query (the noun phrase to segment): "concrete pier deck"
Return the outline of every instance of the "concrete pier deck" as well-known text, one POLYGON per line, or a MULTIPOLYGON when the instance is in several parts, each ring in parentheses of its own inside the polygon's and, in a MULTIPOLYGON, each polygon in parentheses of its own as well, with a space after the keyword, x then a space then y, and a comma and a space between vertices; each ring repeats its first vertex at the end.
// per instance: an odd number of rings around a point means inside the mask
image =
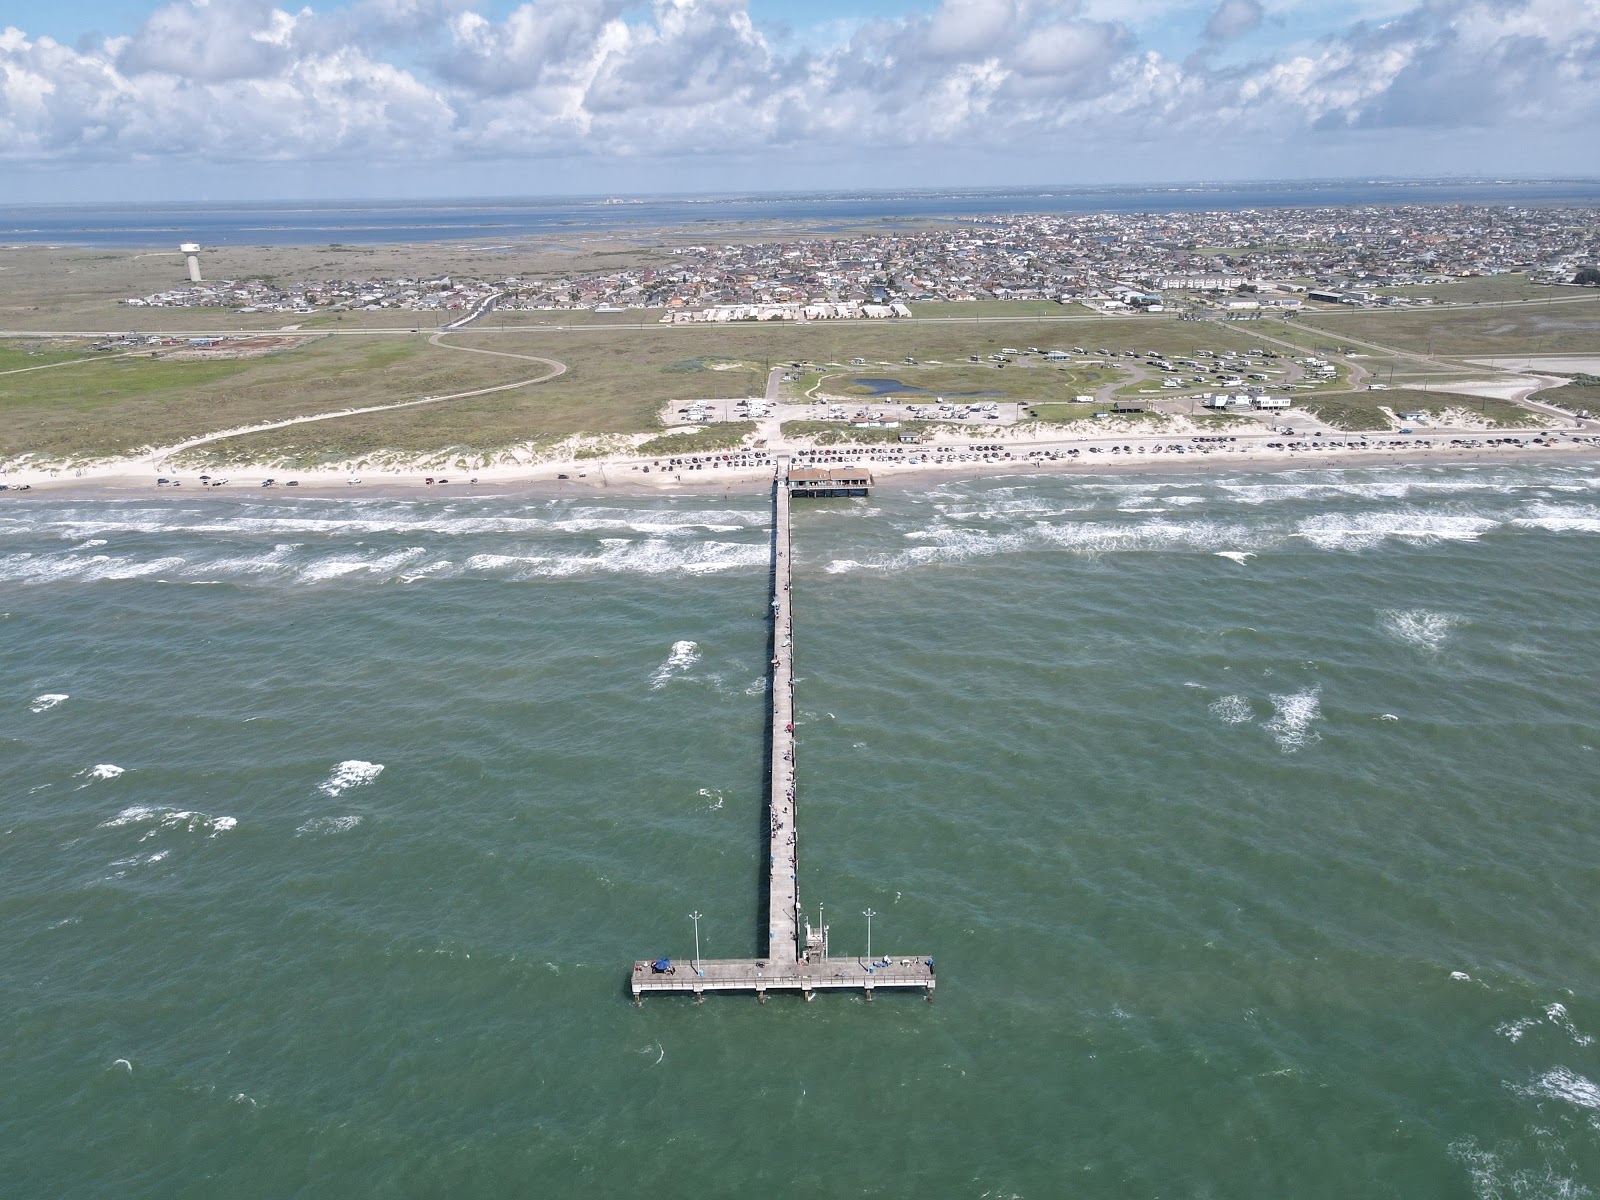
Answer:
POLYGON ((791 537, 788 488, 782 483, 786 462, 780 462, 775 497, 773 559, 773 622, 770 697, 771 707, 769 805, 770 824, 769 861, 769 952, 773 961, 795 961, 800 957, 799 928, 796 750, 793 692, 793 641, 791 537))
POLYGON ((863 990, 869 1000, 876 988, 904 989, 921 988, 931 1001, 935 984, 934 960, 930 956, 830 957, 828 927, 814 928, 802 916, 798 894, 797 751, 795 732, 790 493, 787 459, 779 459, 775 481, 771 595, 769 601, 772 615, 768 802, 768 916, 766 957, 747 959, 673 960, 670 969, 655 970, 656 958, 635 961, 629 986, 636 1005, 645 994, 694 994, 698 1001, 706 991, 753 991, 764 1004, 768 990, 800 991, 809 1002, 818 990, 863 990))
POLYGON ((808 1000, 814 991, 846 989, 867 992, 869 999, 874 989, 924 989, 930 998, 935 984, 934 966, 927 959, 895 959, 869 964, 865 959, 828 957, 816 962, 777 963, 763 960, 701 960, 697 967, 692 960, 677 961, 674 974, 654 973, 650 959, 635 962, 632 991, 636 999, 647 993, 674 993, 701 996, 706 992, 729 991, 754 992, 762 1001, 767 990, 803 992, 808 1000))

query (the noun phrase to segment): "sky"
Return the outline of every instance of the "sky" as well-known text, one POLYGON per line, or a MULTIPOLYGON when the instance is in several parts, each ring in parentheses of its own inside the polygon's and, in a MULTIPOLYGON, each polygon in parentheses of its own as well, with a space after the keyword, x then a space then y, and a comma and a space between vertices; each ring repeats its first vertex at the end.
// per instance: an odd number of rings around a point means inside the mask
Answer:
POLYGON ((171 0, 0 1, 0 203, 603 194, 1424 176, 1549 177, 1600 173, 1600 0, 762 0, 171 0))

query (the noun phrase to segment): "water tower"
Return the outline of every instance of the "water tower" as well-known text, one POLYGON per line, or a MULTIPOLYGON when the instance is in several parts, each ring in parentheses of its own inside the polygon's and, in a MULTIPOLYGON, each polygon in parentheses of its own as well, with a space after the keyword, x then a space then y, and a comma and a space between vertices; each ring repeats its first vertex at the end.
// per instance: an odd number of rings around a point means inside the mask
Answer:
POLYGON ((198 257, 201 246, 196 243, 182 243, 180 247, 180 252, 186 255, 189 278, 191 282, 197 283, 202 281, 198 257))

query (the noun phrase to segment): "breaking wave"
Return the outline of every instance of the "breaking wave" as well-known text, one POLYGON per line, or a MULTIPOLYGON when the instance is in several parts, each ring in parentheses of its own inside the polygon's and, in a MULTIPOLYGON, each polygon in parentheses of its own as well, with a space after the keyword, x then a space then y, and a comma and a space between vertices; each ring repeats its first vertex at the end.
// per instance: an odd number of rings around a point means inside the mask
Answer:
POLYGON ((1512 1088, 1520 1095, 1538 1098, 1554 1098, 1588 1110, 1600 1110, 1600 1087, 1587 1078, 1563 1066, 1546 1072, 1529 1084, 1512 1088))
POLYGON ((46 712, 70 698, 67 694, 47 693, 36 697, 30 704, 30 712, 37 714, 46 712))
POLYGON ((309 819, 297 828, 297 833, 303 835, 325 835, 345 832, 356 827, 362 820, 361 815, 349 814, 337 816, 322 816, 309 819))
POLYGON ((204 832, 213 837, 236 828, 238 820, 230 816, 213 817, 204 813, 175 809, 169 806, 155 806, 139 805, 123 809, 114 817, 102 823, 101 828, 113 829, 146 824, 153 826, 140 840, 145 841, 163 829, 180 829, 186 832, 204 832))
POLYGON ((1246 699, 1238 695, 1228 695, 1219 698, 1208 706, 1210 712, 1226 724, 1240 724, 1253 720, 1254 712, 1246 699))
POLYGON ((1464 619, 1454 614, 1418 609, 1406 610, 1389 610, 1380 614, 1382 630, 1395 639, 1434 653, 1441 648, 1453 630, 1463 623, 1464 619))
POLYGON ((1320 716, 1319 697, 1320 687, 1313 687, 1294 694, 1276 694, 1271 696, 1275 714, 1262 726, 1273 735, 1283 753, 1292 753, 1320 741, 1320 736, 1311 726, 1320 716))
POLYGON ((664 687, 674 679, 684 677, 701 656, 696 642, 690 640, 675 641, 668 656, 657 668, 651 678, 651 690, 658 690, 664 687))
POLYGON ((328 778, 318 785, 319 790, 330 797, 336 797, 353 787, 371 784, 384 771, 384 765, 358 760, 346 760, 338 764, 328 778))

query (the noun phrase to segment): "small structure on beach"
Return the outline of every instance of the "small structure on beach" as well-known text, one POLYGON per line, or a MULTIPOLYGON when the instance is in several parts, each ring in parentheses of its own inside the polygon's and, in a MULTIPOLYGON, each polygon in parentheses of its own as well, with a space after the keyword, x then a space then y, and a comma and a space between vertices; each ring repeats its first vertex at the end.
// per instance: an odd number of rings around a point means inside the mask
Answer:
POLYGON ((868 496, 874 483, 872 473, 864 467, 856 466, 825 467, 805 466, 789 466, 785 480, 788 496, 796 498, 816 498, 868 496))

